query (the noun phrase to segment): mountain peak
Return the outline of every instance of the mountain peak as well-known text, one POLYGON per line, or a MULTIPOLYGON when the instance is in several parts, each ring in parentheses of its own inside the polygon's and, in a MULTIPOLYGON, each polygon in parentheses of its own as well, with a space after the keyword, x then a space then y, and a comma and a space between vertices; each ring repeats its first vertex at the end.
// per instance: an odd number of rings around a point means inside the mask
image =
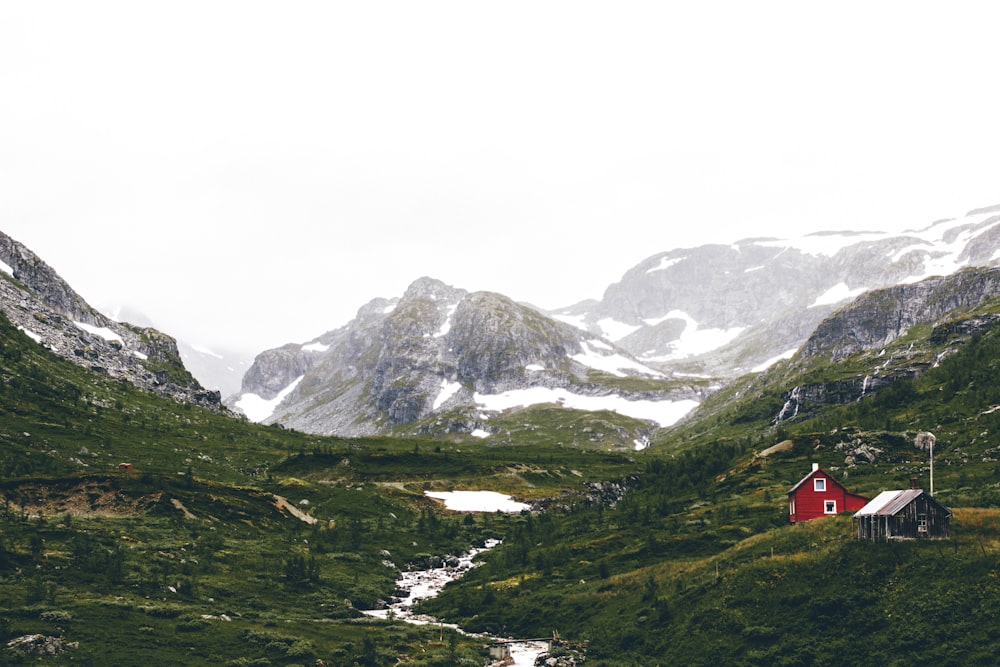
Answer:
POLYGON ((456 301, 462 298, 467 292, 464 290, 454 288, 439 280, 428 277, 421 277, 409 285, 402 298, 403 301, 410 301, 420 299, 428 299, 446 301, 456 301))

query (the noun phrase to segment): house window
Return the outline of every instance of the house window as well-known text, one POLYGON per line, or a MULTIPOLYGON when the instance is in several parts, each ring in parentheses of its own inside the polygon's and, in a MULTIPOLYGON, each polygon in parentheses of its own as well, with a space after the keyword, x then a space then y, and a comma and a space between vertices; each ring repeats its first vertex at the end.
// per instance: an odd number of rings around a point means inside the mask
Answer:
POLYGON ((826 492, 826 478, 814 478, 814 491, 819 492, 826 492))
POLYGON ((918 533, 927 533, 927 518, 926 514, 917 514, 917 529, 918 533))
POLYGON ((837 514, 836 505, 836 500, 825 500, 824 503, 824 514, 837 514))

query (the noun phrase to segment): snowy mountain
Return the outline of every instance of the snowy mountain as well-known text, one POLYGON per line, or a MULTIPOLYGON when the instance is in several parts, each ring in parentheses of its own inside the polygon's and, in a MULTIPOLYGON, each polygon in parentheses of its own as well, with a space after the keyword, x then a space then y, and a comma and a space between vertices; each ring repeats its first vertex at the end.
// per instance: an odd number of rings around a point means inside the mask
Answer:
POLYGON ((642 362, 659 370, 731 377, 761 369, 792 354, 824 318, 859 295, 872 289, 915 282, 934 275, 946 276, 965 266, 996 266, 1000 257, 1000 205, 972 211, 962 218, 938 221, 928 227, 899 234, 840 232, 823 232, 789 240, 752 238, 730 244, 671 250, 648 257, 607 289, 601 301, 589 301, 554 312, 552 316, 610 340, 642 362))
POLYGON ((537 310, 491 292, 466 292, 427 277, 415 281, 400 299, 376 299, 360 309, 355 320, 306 344, 292 344, 260 354, 244 378, 242 392, 227 402, 254 421, 276 422, 308 432, 365 435, 378 433, 437 414, 453 413, 459 416, 441 426, 445 432, 490 433, 489 414, 520 405, 550 402, 583 409, 614 409, 641 419, 671 423, 695 406, 700 392, 644 365, 606 340, 551 318, 537 310))
POLYGON ((489 434, 489 414, 524 405, 550 403, 585 410, 612 410, 666 426, 684 417, 712 387, 698 377, 722 381, 762 369, 793 355, 828 316, 869 290, 916 282, 933 275, 949 275, 966 266, 996 266, 1000 257, 1000 205, 903 233, 823 232, 795 239, 747 238, 731 244, 669 250, 646 258, 606 290, 604 298, 545 313, 490 292, 468 293, 427 278, 416 281, 401 299, 376 299, 361 309, 353 322, 305 344, 292 344, 260 354, 244 378, 242 390, 228 402, 253 420, 282 423, 305 431, 348 435, 380 433, 439 414, 441 430, 489 434))

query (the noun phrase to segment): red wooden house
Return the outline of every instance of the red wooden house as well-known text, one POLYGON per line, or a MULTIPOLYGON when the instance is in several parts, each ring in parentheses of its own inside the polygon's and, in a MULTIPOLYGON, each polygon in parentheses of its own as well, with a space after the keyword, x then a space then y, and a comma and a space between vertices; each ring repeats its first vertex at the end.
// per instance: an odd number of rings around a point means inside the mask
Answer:
POLYGON ((791 523, 807 521, 819 517, 835 515, 842 512, 859 510, 867 504, 868 498, 849 492, 842 484, 814 463, 811 471, 788 492, 789 518, 791 523))

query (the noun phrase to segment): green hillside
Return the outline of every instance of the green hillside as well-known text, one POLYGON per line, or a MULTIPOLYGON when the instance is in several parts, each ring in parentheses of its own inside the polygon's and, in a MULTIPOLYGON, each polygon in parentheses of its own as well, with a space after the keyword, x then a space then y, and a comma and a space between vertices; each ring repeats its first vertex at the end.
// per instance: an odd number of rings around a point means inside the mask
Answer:
POLYGON ((588 664, 614 665, 737 664, 838 665, 947 664, 993 663, 1000 653, 992 619, 1000 605, 1000 465, 997 461, 1000 331, 995 325, 961 336, 961 321, 996 309, 994 304, 974 313, 957 313, 952 321, 916 330, 886 351, 857 355, 834 367, 818 359, 791 361, 765 375, 735 383, 712 399, 698 417, 660 434, 654 447, 640 454, 645 467, 634 490, 613 509, 593 507, 535 517, 532 523, 519 527, 487 564, 425 607, 434 613, 478 629, 536 634, 541 626, 589 642, 588 664), (954 511, 951 541, 872 544, 855 541, 848 515, 796 525, 787 523, 786 492, 818 462, 856 492, 873 496, 884 489, 907 488, 913 476, 928 488, 929 456, 913 446, 917 431, 935 432, 935 497, 954 511), (877 366, 887 373, 920 363, 925 370, 917 379, 902 380, 858 400, 819 406, 775 426, 772 422, 791 387, 862 377, 877 366), (845 466, 845 452, 862 445, 879 450, 874 463, 845 466), (760 453, 781 442, 785 445, 766 457, 760 453))
POLYGON ((916 328, 885 351, 861 353, 840 363, 795 359, 760 376, 735 382, 709 400, 695 418, 654 435, 652 447, 637 453, 622 446, 640 425, 544 407, 504 416, 507 438, 499 445, 473 438, 329 439, 261 425, 146 394, 61 360, 0 319, 0 644, 35 632, 64 642, 60 654, 44 659, 0 647, 3 664, 366 665, 483 665, 487 659, 482 640, 438 628, 372 620, 359 612, 392 595, 397 566, 465 549, 490 537, 504 540, 479 566, 422 609, 467 630, 536 637, 555 633, 587 647, 587 665, 864 665, 993 663, 1000 653, 992 628, 1000 601, 1000 503, 998 451, 1000 328, 988 324, 992 305, 933 327, 916 328), (869 544, 854 540, 849 515, 788 525, 785 493, 817 462, 858 494, 906 487, 913 476, 928 485, 928 456, 913 446, 915 434, 935 432, 935 497, 955 512, 950 541, 869 544), (423 496, 423 490, 484 488, 544 502, 545 510, 531 515, 455 515, 423 496), (894 381, 863 397, 813 402, 776 426, 773 422, 793 386, 844 386, 877 372, 894 381), (600 496, 587 483, 626 483, 628 494, 600 496), (872 463, 846 465, 846 455, 862 446, 875 453, 872 463))
POLYGON ((11 639, 35 633, 60 638, 72 646, 47 662, 104 665, 176 664, 197 665, 392 664, 404 654, 413 665, 484 664, 483 641, 439 630, 373 620, 359 613, 392 594, 398 567, 429 555, 461 552, 486 538, 506 535, 516 517, 454 515, 423 495, 423 489, 486 488, 531 497, 580 493, 586 481, 616 478, 635 471, 637 463, 621 455, 548 447, 474 448, 457 441, 321 438, 275 427, 266 427, 148 394, 80 368, 44 350, 0 317, 0 531, 0 663, 32 662, 37 658, 1 647, 11 639))

